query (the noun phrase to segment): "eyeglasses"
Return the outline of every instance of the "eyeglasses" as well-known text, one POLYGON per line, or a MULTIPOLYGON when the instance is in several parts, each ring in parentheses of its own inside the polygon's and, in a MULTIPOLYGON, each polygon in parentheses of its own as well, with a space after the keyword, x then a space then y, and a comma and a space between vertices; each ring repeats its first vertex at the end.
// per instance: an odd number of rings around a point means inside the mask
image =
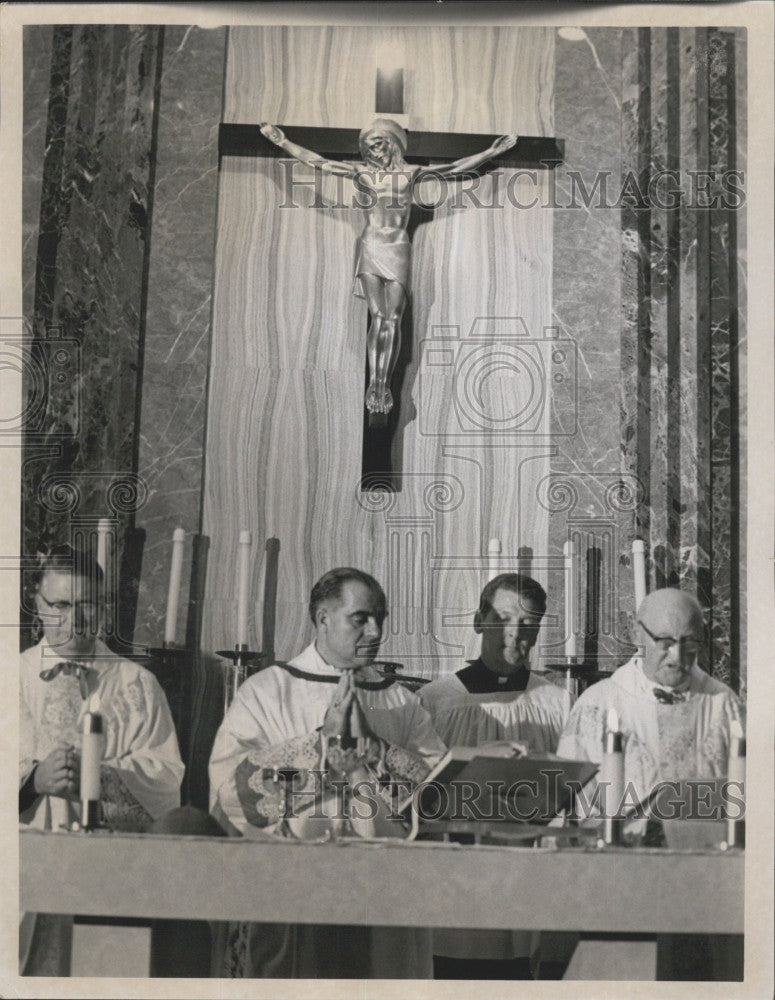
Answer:
POLYGON ((46 606, 58 615, 65 616, 76 610, 85 616, 90 616, 95 614, 98 608, 98 603, 89 601, 77 601, 73 603, 66 601, 57 601, 49 602, 39 590, 37 595, 43 602, 46 606))
POLYGON ((642 627, 644 631, 659 649, 665 652, 677 645, 688 653, 696 653, 703 644, 705 640, 694 637, 689 637, 675 638, 671 636, 658 636, 651 632, 642 620, 638 620, 638 624, 642 627))

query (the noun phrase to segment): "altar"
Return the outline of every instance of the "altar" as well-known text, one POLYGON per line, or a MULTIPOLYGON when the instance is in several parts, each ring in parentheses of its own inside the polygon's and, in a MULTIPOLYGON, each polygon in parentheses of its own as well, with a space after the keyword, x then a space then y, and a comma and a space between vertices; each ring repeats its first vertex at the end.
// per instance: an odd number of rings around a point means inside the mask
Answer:
MULTIPOLYGON (((197 919, 431 927, 519 928, 547 931, 584 931, 584 937, 614 946, 599 948, 595 979, 621 978, 609 961, 629 940, 639 948, 638 964, 657 973, 656 934, 741 935, 744 921, 744 855, 738 851, 637 848, 542 848, 399 841, 316 843, 118 834, 84 835, 23 830, 20 837, 21 907, 26 910, 75 914, 83 917, 197 919)), ((92 942, 100 927, 89 928, 92 942)))

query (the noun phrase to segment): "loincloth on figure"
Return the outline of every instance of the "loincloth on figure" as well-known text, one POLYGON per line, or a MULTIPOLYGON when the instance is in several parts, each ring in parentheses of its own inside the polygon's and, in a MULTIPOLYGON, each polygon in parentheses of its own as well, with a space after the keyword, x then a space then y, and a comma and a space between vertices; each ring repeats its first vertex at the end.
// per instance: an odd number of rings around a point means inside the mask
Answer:
POLYGON ((411 245, 405 229, 390 226, 381 228, 367 227, 357 242, 357 252, 354 271, 353 294, 362 298, 366 297, 360 280, 361 275, 368 274, 376 275, 386 281, 395 281, 401 284, 408 297, 411 260, 411 245))

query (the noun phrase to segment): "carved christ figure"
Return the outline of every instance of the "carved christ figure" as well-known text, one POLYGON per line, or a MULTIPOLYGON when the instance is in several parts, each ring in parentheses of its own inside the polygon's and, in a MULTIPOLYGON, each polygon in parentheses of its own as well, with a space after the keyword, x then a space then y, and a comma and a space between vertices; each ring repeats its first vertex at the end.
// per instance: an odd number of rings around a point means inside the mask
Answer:
POLYGON ((292 156, 318 170, 351 178, 362 195, 368 222, 358 241, 355 268, 354 294, 366 299, 370 317, 367 339, 370 380, 364 402, 370 413, 388 413, 393 405, 390 384, 399 349, 401 320, 410 292, 410 244, 407 229, 415 186, 427 176, 448 176, 467 172, 514 146, 517 135, 501 136, 486 150, 451 163, 425 167, 412 166, 403 159, 407 146, 406 131, 392 119, 377 118, 359 134, 359 144, 363 163, 351 163, 328 160, 288 140, 280 129, 270 124, 262 124, 261 131, 265 137, 292 156))

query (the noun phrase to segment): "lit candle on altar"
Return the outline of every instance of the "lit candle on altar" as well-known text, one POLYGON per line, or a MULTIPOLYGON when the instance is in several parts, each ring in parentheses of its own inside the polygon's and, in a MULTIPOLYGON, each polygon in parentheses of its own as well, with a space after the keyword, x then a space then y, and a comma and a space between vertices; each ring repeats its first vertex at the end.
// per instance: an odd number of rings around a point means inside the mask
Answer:
POLYGON ((602 759, 598 779, 603 788, 605 808, 604 817, 604 841, 608 844, 619 843, 621 835, 621 810, 624 794, 624 760, 622 738, 618 714, 614 708, 609 708, 607 715, 602 759))
MULTIPOLYGON (((735 719, 730 726, 730 744, 728 761, 727 778, 728 782, 735 784, 729 790, 731 795, 744 801, 745 795, 746 743, 741 724, 735 719)), ((727 846, 744 846, 744 820, 741 816, 737 818, 727 817, 727 846)))
POLYGON ((252 543, 252 535, 250 531, 241 531, 239 538, 238 561, 238 593, 237 616, 237 646, 248 646, 248 614, 250 575, 250 551, 252 543))
POLYGON ((488 581, 498 575, 500 568, 500 561, 502 548, 501 542, 498 538, 491 538, 488 543, 488 581))
POLYGON ((171 565, 169 582, 164 639, 165 645, 172 645, 175 641, 183 557, 183 548, 185 537, 185 530, 179 527, 173 531, 171 565))
POLYGON ((636 614, 646 596, 645 544, 643 540, 639 539, 635 539, 632 543, 632 552, 634 583, 634 600, 636 614))
POLYGON ((82 726, 82 739, 80 777, 81 827, 85 830, 92 830, 99 826, 100 772, 102 758, 103 730, 101 713, 89 711, 84 716, 82 726))
POLYGON ((575 546, 573 540, 567 540, 564 544, 565 596, 565 629, 566 633, 565 648, 565 657, 568 661, 575 660, 577 652, 575 625, 575 597, 576 575, 575 546))

